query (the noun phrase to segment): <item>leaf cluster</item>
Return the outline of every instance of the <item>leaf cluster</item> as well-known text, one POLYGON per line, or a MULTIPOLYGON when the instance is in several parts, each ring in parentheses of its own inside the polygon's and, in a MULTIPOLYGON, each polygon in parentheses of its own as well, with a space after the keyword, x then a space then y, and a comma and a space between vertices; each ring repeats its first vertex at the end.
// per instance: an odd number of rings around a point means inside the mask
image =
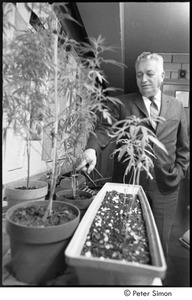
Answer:
MULTIPOLYGON (((124 175, 124 183, 125 181, 125 176, 131 173, 131 179, 133 184, 139 184, 140 174, 143 169, 149 177, 152 178, 151 170, 154 168, 154 160, 156 158, 153 146, 154 145, 158 146, 163 152, 167 153, 165 146, 158 140, 155 134, 149 127, 150 118, 139 118, 133 115, 123 120, 117 122, 112 126, 112 130, 109 134, 112 138, 116 140, 117 146, 113 153, 113 156, 116 155, 118 160, 126 163, 126 167, 124 175)), ((159 118, 158 122, 163 122, 163 118, 159 118)))

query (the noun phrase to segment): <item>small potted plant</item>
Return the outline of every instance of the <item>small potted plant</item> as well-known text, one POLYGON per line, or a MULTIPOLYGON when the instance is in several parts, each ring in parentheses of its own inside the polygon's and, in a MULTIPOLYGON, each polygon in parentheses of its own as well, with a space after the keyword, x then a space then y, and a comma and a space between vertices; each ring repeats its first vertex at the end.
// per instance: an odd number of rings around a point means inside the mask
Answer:
MULTIPOLYGON (((147 125, 151 118, 140 119, 135 116, 132 116, 124 120, 116 122, 112 127, 112 131, 108 134, 112 137, 116 139, 118 146, 114 153, 121 160, 127 163, 124 178, 131 173, 131 180, 130 184, 106 183, 96 196, 86 213, 83 219, 65 252, 67 263, 75 268, 80 285, 151 285, 156 277, 160 278, 164 278, 166 270, 166 265, 164 256, 158 233, 151 209, 145 194, 139 183, 140 172, 144 170, 148 176, 152 177, 151 172, 155 155, 151 142, 166 152, 164 145, 158 141, 155 134, 151 131, 147 125)), ((156 121, 161 122, 164 120, 160 117, 156 121)))

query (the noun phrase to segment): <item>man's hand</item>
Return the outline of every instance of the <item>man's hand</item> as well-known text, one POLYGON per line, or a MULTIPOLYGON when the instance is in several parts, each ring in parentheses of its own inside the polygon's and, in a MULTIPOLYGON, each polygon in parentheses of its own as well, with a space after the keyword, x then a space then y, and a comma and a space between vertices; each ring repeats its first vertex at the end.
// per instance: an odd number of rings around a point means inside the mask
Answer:
POLYGON ((96 155, 96 151, 95 150, 90 148, 85 150, 81 159, 81 161, 76 168, 77 172, 79 170, 83 170, 83 171, 88 173, 89 175, 91 171, 92 172, 96 165, 97 159, 96 155))

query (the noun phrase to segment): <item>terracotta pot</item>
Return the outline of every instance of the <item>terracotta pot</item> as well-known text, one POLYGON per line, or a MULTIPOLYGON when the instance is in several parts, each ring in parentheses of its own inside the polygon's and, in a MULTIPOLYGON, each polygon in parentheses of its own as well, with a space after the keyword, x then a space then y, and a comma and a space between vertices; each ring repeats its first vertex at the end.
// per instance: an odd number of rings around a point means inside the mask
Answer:
POLYGON ((67 203, 72 204, 79 208, 81 213, 80 218, 82 219, 87 209, 93 200, 94 197, 93 196, 90 192, 78 190, 76 193, 77 193, 77 196, 84 196, 85 199, 71 199, 72 195, 72 191, 70 190, 61 190, 56 193, 56 199, 60 201, 66 202, 67 203))
POLYGON ((20 207, 27 207, 31 205, 43 206, 47 206, 47 201, 31 201, 16 205, 13 207, 9 208, 6 214, 6 229, 10 238, 11 258, 11 265, 13 274, 19 281, 32 284, 42 284, 53 279, 58 275, 63 274, 66 267, 64 253, 64 251, 77 227, 79 222, 80 214, 79 209, 72 205, 57 201, 53 201, 53 209, 59 206, 66 206, 73 210, 77 215, 77 217, 67 223, 56 226, 38 227, 23 226, 15 223, 9 218, 15 210, 20 207))
MULTIPOLYGON (((113 183, 106 183, 96 196, 91 204, 69 244, 65 251, 66 261, 69 265, 75 268, 75 271, 78 277, 78 281, 79 285, 88 286, 86 285, 97 286, 116 286, 121 285, 125 286, 138 285, 136 286, 145 285, 153 285, 156 278, 163 279, 166 274, 166 264, 159 236, 151 209, 145 194, 141 186, 137 185, 129 185, 113 183), (112 191, 114 190, 121 193, 125 192, 126 189, 127 194, 136 194, 139 198, 142 209, 143 218, 145 222, 151 258, 151 264, 143 264, 124 260, 112 259, 101 257, 93 257, 92 255, 86 256, 81 253, 92 223, 106 194, 107 191, 112 191)), ((102 217, 105 218, 105 212, 102 217)))
POLYGON ((37 200, 45 200, 45 196, 47 195, 48 191, 48 184, 47 182, 39 181, 30 181, 29 183, 29 187, 36 187, 36 189, 17 189, 17 187, 27 186, 26 185, 26 181, 22 180, 19 181, 10 185, 6 187, 5 191, 5 195, 7 198, 8 208, 9 208, 17 204, 22 203, 26 201, 37 200))

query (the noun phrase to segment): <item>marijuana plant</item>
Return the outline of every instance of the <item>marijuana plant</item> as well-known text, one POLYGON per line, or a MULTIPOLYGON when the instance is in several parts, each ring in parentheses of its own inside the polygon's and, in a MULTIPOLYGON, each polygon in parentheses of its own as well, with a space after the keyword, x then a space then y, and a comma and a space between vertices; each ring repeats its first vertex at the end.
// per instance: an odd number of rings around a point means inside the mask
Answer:
POLYGON ((11 126, 14 130, 14 132, 22 136, 26 143, 27 155, 27 189, 29 185, 30 171, 30 159, 31 137, 33 132, 32 127, 34 120, 40 123, 42 120, 42 113, 47 99, 48 89, 46 82, 53 72, 53 67, 49 64, 51 52, 48 46, 49 40, 40 31, 35 32, 29 28, 25 30, 19 30, 12 24, 7 16, 9 11, 7 9, 8 3, 4 3, 4 7, 3 23, 4 27, 3 38, 3 112, 6 114, 7 124, 4 129, 3 135, 5 143, 7 131, 11 126), (11 26, 14 30, 13 38, 9 38, 9 30, 5 30, 11 26))
MULTIPOLYGON (((156 158, 154 150, 151 144, 154 144, 160 148, 163 151, 167 153, 165 146, 158 140, 154 132, 149 128, 148 124, 150 124, 151 118, 139 118, 135 116, 129 116, 125 120, 117 121, 112 127, 112 132, 108 134, 116 140, 117 146, 112 155, 114 156, 116 154, 119 161, 121 160, 122 162, 127 164, 123 178, 124 184, 126 175, 131 174, 130 183, 134 184, 139 184, 140 174, 143 169, 149 177, 152 178, 151 170, 154 168, 154 159, 156 158)), ((165 119, 159 116, 153 121, 159 122, 163 122, 165 119)))
MULTIPOLYGON (((133 115, 123 120, 116 122, 112 127, 112 132, 109 134, 111 137, 116 139, 117 147, 114 151, 112 155, 114 156, 116 154, 119 161, 126 163, 126 167, 123 179, 124 184, 125 183, 126 175, 131 174, 130 178, 130 182, 134 185, 139 185, 141 171, 145 171, 147 176, 152 177, 151 171, 154 167, 154 159, 156 158, 154 150, 152 145, 154 144, 167 154, 167 151, 165 147, 157 138, 155 134, 148 126, 151 121, 151 117, 145 118, 139 118, 133 115)), ((130 226, 130 221, 134 207, 137 195, 135 193, 133 188, 133 195, 128 195, 126 187, 125 188, 124 203, 127 204, 127 208, 124 219, 123 224, 123 231, 125 235, 123 247, 123 251, 127 251, 126 244, 129 238, 130 226)), ((165 119, 159 116, 152 120, 158 122, 163 122, 165 119)), ((131 233, 133 239, 135 243, 138 243, 139 237, 131 233)))
MULTIPOLYGON (((67 7, 65 4, 57 3, 50 4, 46 3, 33 3, 34 7, 38 13, 41 25, 35 27, 35 31, 28 29, 23 32, 16 32, 12 40, 8 40, 4 43, 3 64, 3 78, 4 82, 3 91, 3 107, 7 114, 8 118, 8 125, 13 124, 14 129, 24 137, 28 146, 30 143, 30 136, 31 130, 30 123, 34 118, 38 119, 39 113, 43 116, 44 128, 44 134, 48 135, 51 141, 52 147, 51 159, 52 163, 52 175, 49 199, 46 213, 44 218, 51 214, 53 197, 57 180, 63 165, 67 162, 71 163, 73 174, 75 171, 75 161, 83 152, 88 135, 94 131, 95 124, 101 115, 111 123, 110 114, 107 107, 107 101, 115 103, 119 101, 117 98, 108 96, 108 93, 115 90, 113 87, 103 88, 103 82, 108 82, 102 70, 102 63, 111 63, 115 65, 123 66, 115 61, 103 59, 103 52, 112 50, 111 46, 106 48, 104 39, 100 36, 97 39, 91 38, 86 42, 79 43, 73 39, 68 37, 62 28, 60 18, 74 20, 67 12, 67 7)), ((76 185, 74 181, 73 188, 73 194, 75 197, 76 185)), ((31 174, 28 168, 28 179, 31 174)))

